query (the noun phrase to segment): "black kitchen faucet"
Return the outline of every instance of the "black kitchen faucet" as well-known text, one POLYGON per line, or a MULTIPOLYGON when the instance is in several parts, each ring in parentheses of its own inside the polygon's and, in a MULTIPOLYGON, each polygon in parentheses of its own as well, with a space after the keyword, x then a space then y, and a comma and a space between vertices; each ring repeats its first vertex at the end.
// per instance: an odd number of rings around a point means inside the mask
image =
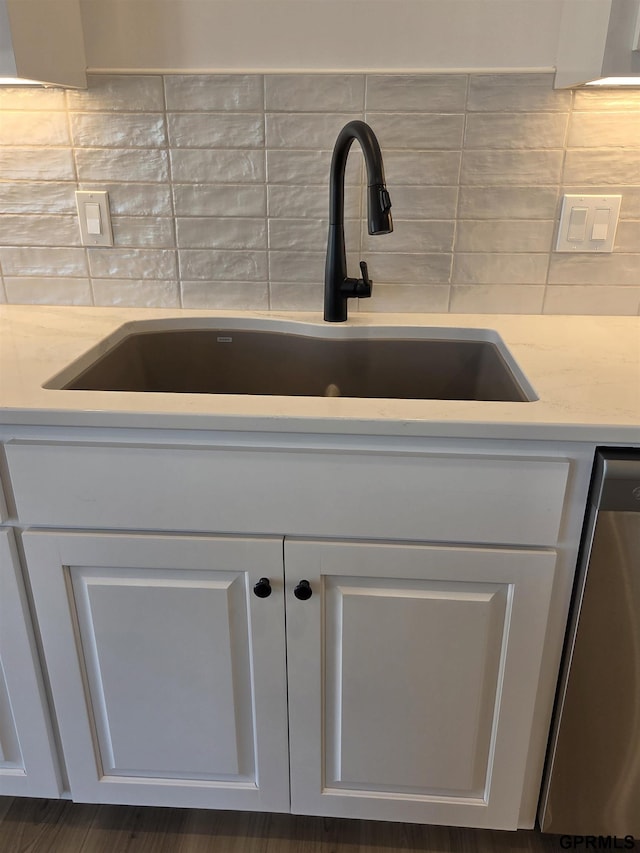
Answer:
POLYGON ((330 174, 330 218, 325 273, 324 319, 330 322, 341 322, 347 320, 347 300, 351 297, 371 297, 372 283, 368 277, 367 262, 360 261, 362 279, 348 278, 347 273, 344 231, 344 193, 345 171, 348 154, 354 139, 360 143, 366 162, 368 190, 368 230, 370 235, 390 233, 393 229, 390 210, 391 202, 385 183, 382 157, 378 141, 372 129, 362 121, 354 120, 345 125, 338 135, 333 152, 330 174))

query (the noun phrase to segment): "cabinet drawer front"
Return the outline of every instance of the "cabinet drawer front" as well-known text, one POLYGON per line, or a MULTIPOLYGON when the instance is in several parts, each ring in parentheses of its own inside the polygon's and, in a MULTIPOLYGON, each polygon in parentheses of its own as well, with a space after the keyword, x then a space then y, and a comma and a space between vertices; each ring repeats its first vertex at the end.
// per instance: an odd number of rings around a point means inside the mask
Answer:
POLYGON ((15 504, 21 523, 40 526, 265 533, 541 545, 556 543, 569 467, 569 461, 476 454, 452 455, 339 451, 113 445, 13 442, 6 447, 15 504))

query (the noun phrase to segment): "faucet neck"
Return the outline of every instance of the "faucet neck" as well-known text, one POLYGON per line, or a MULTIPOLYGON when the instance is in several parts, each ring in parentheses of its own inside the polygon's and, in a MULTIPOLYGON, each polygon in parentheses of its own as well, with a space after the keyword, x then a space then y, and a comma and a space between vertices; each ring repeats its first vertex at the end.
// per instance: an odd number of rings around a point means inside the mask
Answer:
POLYGON ((348 155, 354 140, 357 139, 363 151, 367 172, 367 182, 369 187, 378 186, 384 187, 385 182, 381 151, 377 139, 372 130, 365 122, 354 120, 345 125, 337 137, 332 157, 330 173, 330 198, 329 207, 330 225, 342 226, 344 221, 344 194, 345 172, 348 155))

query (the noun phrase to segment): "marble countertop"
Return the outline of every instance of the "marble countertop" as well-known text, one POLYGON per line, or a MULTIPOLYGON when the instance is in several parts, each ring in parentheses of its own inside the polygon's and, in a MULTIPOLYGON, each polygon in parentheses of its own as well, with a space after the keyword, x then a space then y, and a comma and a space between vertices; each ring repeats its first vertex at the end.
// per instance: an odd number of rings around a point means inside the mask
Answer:
POLYGON ((229 430, 308 433, 569 440, 602 443, 640 443, 640 318, 495 315, 367 314, 354 312, 346 324, 325 324, 319 314, 34 306, 0 306, 0 425, 20 425, 229 430), (182 326, 196 325, 217 328, 267 328, 273 325, 283 330, 311 332, 327 336, 392 334, 401 326, 418 336, 448 329, 492 330, 498 333, 538 398, 531 402, 505 402, 289 397, 54 390, 42 386, 105 338, 119 337, 122 325, 142 320, 152 325, 174 319, 182 326))

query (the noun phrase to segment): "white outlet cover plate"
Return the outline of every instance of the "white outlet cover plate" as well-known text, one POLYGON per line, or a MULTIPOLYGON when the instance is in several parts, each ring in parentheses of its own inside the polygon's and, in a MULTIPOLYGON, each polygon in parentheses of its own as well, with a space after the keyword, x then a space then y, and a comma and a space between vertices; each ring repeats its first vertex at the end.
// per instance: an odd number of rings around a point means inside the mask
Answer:
POLYGON ((564 194, 555 251, 569 253, 612 253, 621 205, 622 196, 611 194, 604 195, 564 194), (569 230, 572 223, 572 214, 573 209, 586 211, 583 235, 570 234, 569 230), (601 221, 604 211, 609 211, 607 218, 606 235, 605 239, 591 239, 594 232, 594 224, 601 221))

